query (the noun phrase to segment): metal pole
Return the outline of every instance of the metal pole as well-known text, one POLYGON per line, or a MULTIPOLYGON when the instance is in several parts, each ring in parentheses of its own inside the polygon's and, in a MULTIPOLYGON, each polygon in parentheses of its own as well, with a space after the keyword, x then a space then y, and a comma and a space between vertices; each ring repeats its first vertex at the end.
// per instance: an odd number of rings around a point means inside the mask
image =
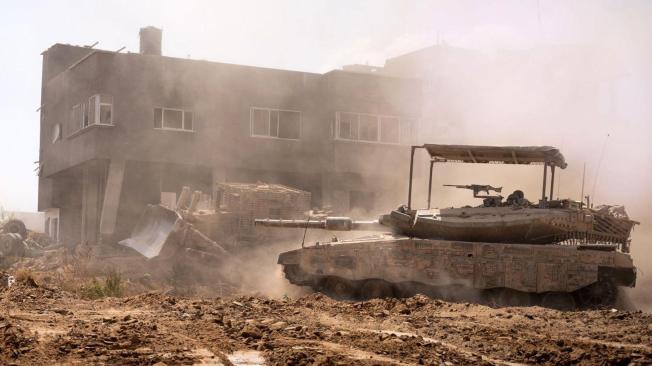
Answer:
POLYGON ((550 195, 549 197, 551 201, 553 198, 554 189, 555 179, 555 165, 551 165, 551 176, 550 191, 550 195))
POLYGON ((584 190, 585 180, 586 166, 586 162, 584 162, 583 167, 583 171, 581 189, 580 204, 580 208, 583 208, 584 202, 584 190))
POLYGON ((542 197, 541 199, 542 203, 545 202, 546 197, 547 179, 547 170, 548 166, 546 161, 544 164, 543 180, 542 193, 542 197))
POLYGON ((410 169, 409 176, 409 185, 408 198, 407 207, 408 205, 408 210, 411 210, 412 187, 413 179, 414 159, 414 157, 416 146, 412 146, 411 149, 410 169))
POLYGON ((431 207, 431 200, 432 186, 433 174, 433 170, 434 160, 431 159, 430 163, 429 180, 428 191, 428 195, 427 208, 430 209, 431 207))

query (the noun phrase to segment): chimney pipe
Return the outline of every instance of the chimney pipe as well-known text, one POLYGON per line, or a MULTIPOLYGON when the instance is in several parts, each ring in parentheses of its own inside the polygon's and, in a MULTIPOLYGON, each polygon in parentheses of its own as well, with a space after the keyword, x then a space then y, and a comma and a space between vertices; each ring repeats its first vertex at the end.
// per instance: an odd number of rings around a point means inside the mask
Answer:
POLYGON ((162 30, 158 28, 151 26, 141 28, 139 33, 140 39, 140 52, 141 54, 161 56, 162 30))

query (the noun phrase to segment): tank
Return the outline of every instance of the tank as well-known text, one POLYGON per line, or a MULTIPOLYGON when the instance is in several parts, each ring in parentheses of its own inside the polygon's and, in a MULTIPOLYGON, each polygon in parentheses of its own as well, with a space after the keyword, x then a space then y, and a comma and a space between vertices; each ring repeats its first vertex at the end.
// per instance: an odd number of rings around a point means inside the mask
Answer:
POLYGON ((347 217, 328 217, 320 219, 292 220, 258 219, 256 225, 292 228, 315 228, 329 230, 372 230, 380 233, 353 240, 338 240, 310 245, 280 254, 278 262, 283 268, 286 278, 295 285, 307 286, 336 298, 363 298, 404 296, 419 292, 450 299, 479 295, 480 300, 502 305, 539 305, 562 308, 614 306, 619 286, 634 287, 636 280, 636 269, 629 253, 632 229, 638 223, 630 219, 622 206, 601 206, 593 208, 590 204, 568 199, 553 199, 555 169, 567 167, 564 156, 554 147, 509 147, 427 144, 411 148, 408 203, 376 220, 357 221, 347 217), (503 188, 476 184, 450 186, 473 190, 473 196, 483 201, 476 207, 430 208, 433 167, 436 163, 447 163, 543 165, 543 185, 541 199, 534 203, 526 199, 522 191, 517 190, 504 199, 499 195, 489 195, 490 191, 500 193, 503 188), (412 187, 415 151, 425 149, 429 154, 430 172, 427 206, 423 209, 412 208, 412 187))

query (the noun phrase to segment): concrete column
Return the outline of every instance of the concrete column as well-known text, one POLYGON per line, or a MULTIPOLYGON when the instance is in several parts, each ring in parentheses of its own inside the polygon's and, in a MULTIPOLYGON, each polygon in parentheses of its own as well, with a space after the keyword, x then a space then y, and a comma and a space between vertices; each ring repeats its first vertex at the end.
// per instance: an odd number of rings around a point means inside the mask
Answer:
POLYGON ((331 179, 331 175, 329 173, 321 174, 321 208, 328 207, 333 207, 333 192, 331 179))
POLYGON ((100 233, 102 237, 108 237, 115 233, 119 204, 124 177, 125 168, 126 164, 125 160, 111 160, 108 170, 108 174, 104 194, 104 198, 100 220, 100 233))
POLYGON ((217 183, 223 183, 227 181, 226 170, 224 167, 213 167, 212 172, 212 183, 211 181, 212 189, 211 194, 212 200, 211 205, 213 206, 219 201, 219 197, 217 197, 217 183))
POLYGON ((98 241, 98 236, 99 216, 102 179, 100 172, 100 167, 98 161, 92 161, 85 163, 82 169, 82 203, 81 214, 82 218, 81 233, 81 243, 96 244, 98 241))

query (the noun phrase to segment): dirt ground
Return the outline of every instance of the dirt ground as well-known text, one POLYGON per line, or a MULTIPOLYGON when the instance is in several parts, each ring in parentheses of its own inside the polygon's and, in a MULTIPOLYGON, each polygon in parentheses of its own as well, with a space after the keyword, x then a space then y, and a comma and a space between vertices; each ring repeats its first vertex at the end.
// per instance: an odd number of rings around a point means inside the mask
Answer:
POLYGON ((606 364, 620 365, 652 363, 652 315, 638 311, 606 310, 563 312, 538 307, 520 308, 495 308, 465 303, 450 303, 421 296, 404 299, 373 300, 366 302, 339 302, 316 293, 296 298, 272 299, 264 297, 230 297, 206 299, 173 297, 154 292, 129 297, 85 300, 73 293, 29 281, 22 281, 8 288, 0 288, 0 364, 84 364, 163 365, 189 364, 210 365, 377 365, 401 364, 450 365, 577 364, 581 365, 606 364))

